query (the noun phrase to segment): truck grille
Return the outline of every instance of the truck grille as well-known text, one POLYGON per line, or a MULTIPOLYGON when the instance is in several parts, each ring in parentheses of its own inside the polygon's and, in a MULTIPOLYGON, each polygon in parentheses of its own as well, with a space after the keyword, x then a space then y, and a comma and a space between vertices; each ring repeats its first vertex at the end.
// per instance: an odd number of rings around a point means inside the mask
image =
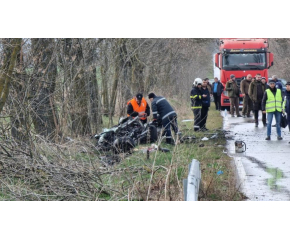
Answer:
POLYGON ((241 77, 243 78, 237 78, 235 79, 237 83, 237 84, 240 88, 240 85, 241 81, 246 77, 241 77))

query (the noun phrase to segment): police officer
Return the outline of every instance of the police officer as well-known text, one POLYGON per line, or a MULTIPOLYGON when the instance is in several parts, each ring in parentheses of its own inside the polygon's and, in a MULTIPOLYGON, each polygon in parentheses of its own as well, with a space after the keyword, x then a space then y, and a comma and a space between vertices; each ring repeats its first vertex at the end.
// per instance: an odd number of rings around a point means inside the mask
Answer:
POLYGON ((179 131, 178 133, 177 115, 173 108, 165 98, 161 96, 156 96, 155 93, 151 92, 152 93, 149 93, 148 97, 151 102, 152 112, 154 121, 157 121, 157 116, 158 114, 162 121, 162 125, 165 129, 166 141, 167 144, 173 144, 174 146, 174 140, 173 142, 171 131, 171 127, 172 127, 176 135, 180 135, 179 131))
POLYGON ((282 92, 282 86, 281 82, 278 81, 278 77, 275 75, 273 75, 272 78, 272 80, 276 81, 275 82, 275 86, 276 88, 281 90, 282 92))
POLYGON ((285 98, 283 104, 284 113, 285 111, 287 115, 287 119, 289 131, 290 131, 290 82, 287 82, 286 85, 286 89, 285 98))
POLYGON ((127 103, 127 116, 135 117, 139 116, 140 119, 143 124, 147 123, 147 117, 150 116, 150 108, 146 101, 141 93, 137 93, 135 97, 129 101, 127 103))

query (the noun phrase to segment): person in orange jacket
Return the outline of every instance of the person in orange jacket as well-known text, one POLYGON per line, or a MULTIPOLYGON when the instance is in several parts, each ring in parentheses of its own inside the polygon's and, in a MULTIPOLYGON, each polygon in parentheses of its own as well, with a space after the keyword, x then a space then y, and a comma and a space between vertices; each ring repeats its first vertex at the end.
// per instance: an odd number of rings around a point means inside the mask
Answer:
POLYGON ((135 97, 129 101, 127 103, 127 116, 135 117, 139 116, 140 119, 143 124, 147 123, 147 117, 150 116, 150 108, 146 101, 141 93, 137 93, 135 97))

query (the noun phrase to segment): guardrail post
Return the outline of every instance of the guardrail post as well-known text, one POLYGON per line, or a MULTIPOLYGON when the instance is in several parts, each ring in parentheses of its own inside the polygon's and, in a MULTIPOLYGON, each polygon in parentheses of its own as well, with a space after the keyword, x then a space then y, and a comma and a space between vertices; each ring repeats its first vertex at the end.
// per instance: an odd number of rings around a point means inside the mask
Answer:
POLYGON ((198 201, 198 196, 200 183, 201 177, 200 162, 195 159, 193 159, 191 163, 190 165, 189 163, 189 169, 188 178, 183 180, 184 196, 184 200, 187 201, 198 201))

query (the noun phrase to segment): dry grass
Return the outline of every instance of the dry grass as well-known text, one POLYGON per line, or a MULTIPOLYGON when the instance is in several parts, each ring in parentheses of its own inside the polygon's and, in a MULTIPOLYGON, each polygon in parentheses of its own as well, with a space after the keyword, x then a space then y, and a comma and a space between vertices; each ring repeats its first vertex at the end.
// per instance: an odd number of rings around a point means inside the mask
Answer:
MULTIPOLYGON (((98 153, 94 147, 95 141, 89 138, 79 139, 74 139, 61 145, 55 144, 36 136, 32 143, 19 146, 16 142, 0 139, 1 148, 0 159, 0 181, 1 189, 0 200, 104 200, 117 201, 121 200, 130 201, 151 201, 169 200, 180 201, 184 200, 182 180, 187 177, 189 164, 193 158, 201 161, 202 177, 199 200, 242 200, 242 195, 236 190, 235 172, 232 167, 230 158, 223 151, 226 142, 220 130, 219 138, 203 142, 199 140, 209 133, 194 133, 192 128, 193 122, 182 123, 182 119, 193 119, 193 115, 189 108, 176 101, 172 101, 178 112, 179 126, 184 135, 196 135, 197 140, 190 143, 179 144, 175 146, 166 145, 161 140, 157 145, 170 149, 169 154, 159 151, 151 152, 149 158, 142 152, 150 145, 141 145, 136 148, 133 154, 126 156, 122 155, 108 157, 114 160, 121 161, 111 166, 107 165, 105 156, 111 153, 98 153), (217 175, 217 171, 223 171, 222 175, 217 175), (205 146, 200 147, 201 143, 205 146)), ((222 119, 218 112, 212 108, 209 112, 207 127, 213 129, 220 129, 222 125, 222 119)), ((212 130, 210 134, 217 131, 212 130)))

